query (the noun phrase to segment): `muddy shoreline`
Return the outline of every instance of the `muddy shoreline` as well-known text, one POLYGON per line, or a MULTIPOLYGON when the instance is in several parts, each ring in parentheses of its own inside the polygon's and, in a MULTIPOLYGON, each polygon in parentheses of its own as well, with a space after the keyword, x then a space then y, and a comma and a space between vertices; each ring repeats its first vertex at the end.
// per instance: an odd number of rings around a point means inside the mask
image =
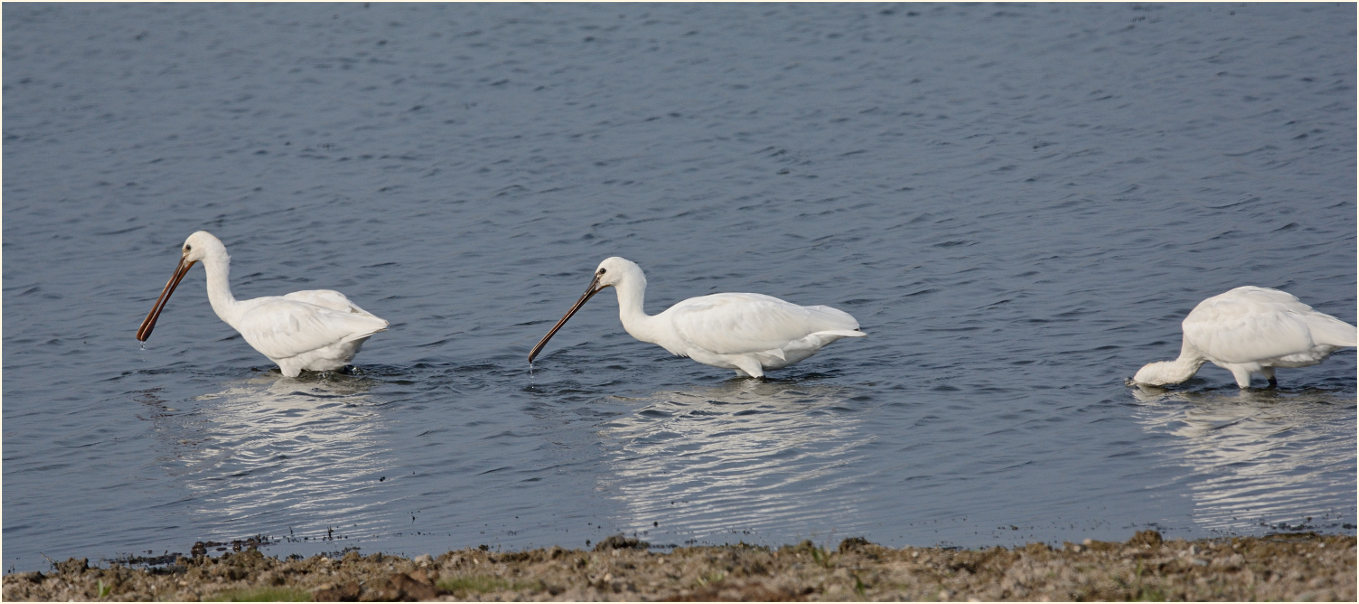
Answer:
POLYGON ((512 552, 469 549, 411 558, 379 554, 274 558, 246 544, 241 551, 208 556, 206 546, 158 564, 91 566, 83 558, 54 563, 48 571, 6 574, 3 578, 4 601, 103 600, 115 601, 263 599, 337 601, 466 600, 1222 600, 1285 600, 1356 601, 1356 537, 1309 533, 1196 540, 1165 540, 1155 531, 1141 531, 1124 543, 1089 541, 1054 547, 1037 543, 1020 547, 967 550, 932 547, 886 548, 855 537, 830 550, 808 542, 775 548, 740 545, 677 548, 665 553, 649 551, 643 543, 615 536, 588 550, 552 548, 512 552))

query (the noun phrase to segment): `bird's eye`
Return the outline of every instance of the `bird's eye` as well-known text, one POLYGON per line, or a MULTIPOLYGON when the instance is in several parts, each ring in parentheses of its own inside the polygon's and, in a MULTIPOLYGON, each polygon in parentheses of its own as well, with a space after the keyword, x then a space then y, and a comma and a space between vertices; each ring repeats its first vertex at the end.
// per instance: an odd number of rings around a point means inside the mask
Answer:
POLYGON ((607 272, 605 268, 601 268, 597 271, 597 275, 603 275, 607 272))
POLYGON ((190 251, 192 250, 192 246, 188 244, 185 244, 184 247, 184 251, 190 251))

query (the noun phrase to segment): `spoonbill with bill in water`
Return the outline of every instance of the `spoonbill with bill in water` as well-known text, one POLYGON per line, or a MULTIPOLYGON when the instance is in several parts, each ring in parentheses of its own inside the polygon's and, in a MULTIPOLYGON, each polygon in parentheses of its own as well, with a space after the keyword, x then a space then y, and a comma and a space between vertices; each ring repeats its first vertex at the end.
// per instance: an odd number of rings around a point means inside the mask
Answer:
POLYGON ((136 334, 138 341, 147 340, 171 294, 193 265, 201 260, 205 270, 208 299, 216 315, 240 333, 253 348, 276 363, 285 376, 296 377, 302 370, 327 371, 344 368, 370 336, 387 328, 389 323, 352 303, 342 293, 332 290, 303 290, 284 295, 238 300, 231 293, 228 281, 229 257, 221 240, 206 231, 197 231, 185 240, 178 266, 136 334))
POLYGON ((1206 299, 1199 303, 1182 322, 1183 339, 1180 356, 1176 360, 1150 363, 1141 368, 1132 379, 1135 384, 1157 386, 1181 383, 1191 378, 1206 361, 1231 371, 1239 388, 1249 388, 1252 373, 1258 373, 1267 378, 1271 388, 1277 386, 1275 367, 1302 367, 1318 364, 1339 348, 1356 346, 1356 327, 1332 316, 1316 311, 1291 294, 1280 290, 1253 286, 1243 286, 1206 299))
POLYGON ((643 272, 635 262, 619 257, 610 257, 600 263, 585 293, 532 349, 528 358, 531 363, 550 339, 591 297, 610 286, 616 289, 620 320, 625 330, 638 340, 659 345, 675 355, 688 357, 703 364, 736 370, 738 376, 763 377, 765 371, 784 367, 805 359, 839 338, 865 336, 856 320, 846 312, 827 306, 801 306, 770 296, 751 293, 718 293, 686 299, 655 315, 647 315, 643 310, 646 282, 643 272))

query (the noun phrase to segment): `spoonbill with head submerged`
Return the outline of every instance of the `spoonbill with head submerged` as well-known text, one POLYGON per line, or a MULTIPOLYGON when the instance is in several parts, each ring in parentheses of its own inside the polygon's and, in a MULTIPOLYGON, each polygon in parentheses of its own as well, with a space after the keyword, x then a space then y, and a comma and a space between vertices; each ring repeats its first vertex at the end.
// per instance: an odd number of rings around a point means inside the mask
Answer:
POLYGON ((703 364, 736 370, 738 375, 762 378, 765 371, 784 367, 805 359, 830 343, 841 338, 866 336, 852 315, 828 306, 799 306, 771 296, 751 293, 719 293, 686 299, 655 315, 648 315, 643 311, 646 282, 642 269, 632 261, 619 257, 610 257, 600 263, 585 293, 533 348, 528 357, 530 364, 554 334, 592 297, 607 287, 616 287, 620 320, 626 332, 638 340, 659 345, 675 355, 688 357, 703 364))
POLYGON ((253 348, 276 363, 284 375, 295 378, 303 370, 326 371, 344 368, 370 336, 387 328, 389 323, 352 303, 342 294, 333 290, 303 290, 284 295, 238 300, 231 293, 228 281, 229 257, 221 241, 207 231, 198 231, 189 236, 183 244, 181 257, 175 271, 137 332, 137 340, 144 341, 148 339, 167 301, 179 283, 195 263, 201 261, 205 269, 208 299, 216 315, 240 333, 253 348))
POLYGON ((1277 386, 1274 369, 1278 367, 1302 367, 1318 364, 1339 348, 1356 346, 1356 327, 1334 317, 1314 310, 1294 296, 1281 290, 1251 286, 1243 286, 1206 299, 1199 303, 1182 322, 1183 339, 1180 356, 1176 360, 1150 363, 1141 368, 1132 379, 1135 384, 1157 386, 1182 383, 1192 377, 1206 361, 1231 371, 1239 388, 1249 388, 1252 373, 1260 373, 1268 379, 1270 387, 1277 386))

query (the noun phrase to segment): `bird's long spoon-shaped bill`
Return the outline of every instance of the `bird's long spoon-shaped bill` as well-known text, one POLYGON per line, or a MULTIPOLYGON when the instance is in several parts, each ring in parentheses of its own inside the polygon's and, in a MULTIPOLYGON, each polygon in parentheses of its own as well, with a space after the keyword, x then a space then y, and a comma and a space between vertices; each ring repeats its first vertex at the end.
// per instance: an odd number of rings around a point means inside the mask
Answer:
POLYGON ((532 363, 534 359, 545 345, 566 322, 592 297, 600 291, 602 291, 603 287, 598 287, 599 276, 597 274, 592 280, 584 293, 578 300, 538 343, 533 347, 528 357, 529 362, 532 363))
POLYGON ((152 309, 139 327, 136 336, 137 340, 144 341, 149 338, 162 311, 170 296, 195 262, 181 259, 172 276, 161 293, 152 309))

